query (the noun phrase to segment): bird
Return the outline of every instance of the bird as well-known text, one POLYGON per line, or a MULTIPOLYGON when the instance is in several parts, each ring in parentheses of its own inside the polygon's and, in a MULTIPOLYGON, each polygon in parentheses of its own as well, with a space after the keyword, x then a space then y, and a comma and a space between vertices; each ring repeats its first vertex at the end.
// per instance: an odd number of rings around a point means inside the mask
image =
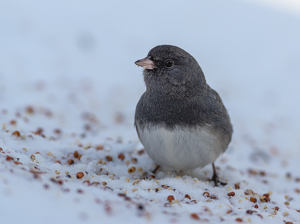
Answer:
POLYGON ((227 149, 232 137, 233 129, 228 113, 218 93, 207 84, 203 71, 194 57, 184 50, 176 46, 170 45, 158 45, 150 50, 147 57, 136 61, 135 64, 143 68, 143 76, 146 87, 145 91, 138 102, 136 107, 134 123, 139 139, 150 158, 152 158, 157 165, 153 172, 154 174, 162 167, 166 169, 177 171, 191 170, 204 167, 208 164, 212 164, 213 171, 213 175, 210 180, 214 181, 216 187, 218 183, 227 184, 220 181, 214 165, 215 160, 227 149))

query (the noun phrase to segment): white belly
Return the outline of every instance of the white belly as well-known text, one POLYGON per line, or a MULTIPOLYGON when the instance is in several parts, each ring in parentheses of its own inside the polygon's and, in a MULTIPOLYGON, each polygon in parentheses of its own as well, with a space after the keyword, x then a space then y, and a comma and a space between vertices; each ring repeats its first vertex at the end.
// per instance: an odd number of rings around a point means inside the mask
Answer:
POLYGON ((205 166, 206 165, 214 162, 224 150, 222 148, 219 139, 210 131, 208 126, 204 128, 182 128, 176 127, 172 130, 168 130, 162 126, 154 126, 143 130, 137 127, 141 143, 143 144, 148 155, 160 166, 179 171, 180 170, 187 170, 205 166))

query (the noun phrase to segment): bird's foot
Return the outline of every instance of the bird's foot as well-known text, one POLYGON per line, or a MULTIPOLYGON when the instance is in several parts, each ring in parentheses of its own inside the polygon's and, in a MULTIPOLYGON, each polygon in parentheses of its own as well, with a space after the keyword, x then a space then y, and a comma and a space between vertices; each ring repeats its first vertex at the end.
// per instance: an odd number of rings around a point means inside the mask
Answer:
POLYGON ((216 174, 214 174, 211 179, 208 180, 210 181, 214 181, 215 187, 219 185, 217 184, 220 183, 220 185, 224 186, 228 184, 225 182, 220 181, 218 175, 216 174))
POLYGON ((220 181, 218 176, 216 172, 216 170, 214 164, 215 163, 212 163, 213 173, 213 175, 211 179, 208 180, 210 181, 214 181, 216 187, 217 185, 218 187, 218 183, 219 183, 224 186, 228 184, 227 183, 220 181))
POLYGON ((158 164, 152 172, 154 175, 158 170, 159 168, 160 170, 160 166, 158 164))

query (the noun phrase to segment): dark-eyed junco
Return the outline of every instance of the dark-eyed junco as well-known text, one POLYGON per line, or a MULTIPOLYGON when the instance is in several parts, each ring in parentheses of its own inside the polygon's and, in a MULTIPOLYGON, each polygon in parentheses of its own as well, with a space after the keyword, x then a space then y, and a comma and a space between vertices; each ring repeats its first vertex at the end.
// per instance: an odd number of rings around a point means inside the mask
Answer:
POLYGON ((204 166, 208 164, 212 163, 214 172, 213 179, 216 186, 218 181, 218 177, 215 170, 214 162, 227 148, 231 140, 233 129, 227 112, 218 93, 207 84, 202 70, 195 59, 188 53, 179 47, 168 45, 160 45, 151 49, 146 58, 136 61, 135 64, 144 68, 143 74, 146 87, 146 91, 141 97, 136 107, 135 120, 135 124, 139 138, 149 156, 153 159, 158 166, 154 171, 155 173, 160 166, 173 170, 188 170, 204 166))

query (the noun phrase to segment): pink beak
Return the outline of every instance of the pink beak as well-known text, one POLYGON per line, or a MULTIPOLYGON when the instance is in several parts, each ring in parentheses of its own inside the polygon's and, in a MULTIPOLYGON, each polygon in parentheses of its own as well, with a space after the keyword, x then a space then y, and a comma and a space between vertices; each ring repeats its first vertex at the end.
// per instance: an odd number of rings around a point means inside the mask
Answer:
POLYGON ((144 68, 144 69, 153 70, 155 67, 156 69, 156 67, 153 61, 149 59, 151 58, 147 57, 146 58, 138 60, 135 63, 136 65, 144 68))

